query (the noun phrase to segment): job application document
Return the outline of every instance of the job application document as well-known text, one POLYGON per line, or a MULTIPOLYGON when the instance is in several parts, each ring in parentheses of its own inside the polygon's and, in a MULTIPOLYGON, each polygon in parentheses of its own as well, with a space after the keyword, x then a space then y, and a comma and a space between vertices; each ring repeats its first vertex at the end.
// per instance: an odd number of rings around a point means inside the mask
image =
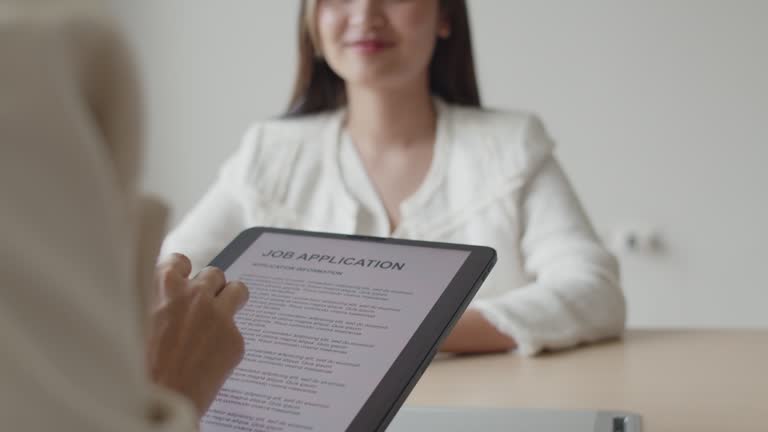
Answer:
POLYGON ((470 252, 465 251, 273 233, 263 233, 226 271, 227 280, 241 280, 248 286, 251 294, 249 302, 235 319, 246 340, 245 358, 229 379, 201 423, 203 432, 227 432, 231 431, 272 432, 345 431, 468 257, 470 252))

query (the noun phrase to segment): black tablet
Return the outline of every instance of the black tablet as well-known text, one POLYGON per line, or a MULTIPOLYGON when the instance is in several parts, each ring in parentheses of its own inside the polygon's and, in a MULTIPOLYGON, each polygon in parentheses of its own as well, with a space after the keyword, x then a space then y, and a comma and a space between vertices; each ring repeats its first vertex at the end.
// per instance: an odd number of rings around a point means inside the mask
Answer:
POLYGON ((494 265, 497 256, 493 249, 485 247, 266 228, 253 228, 242 232, 210 264, 224 270, 229 280, 241 280, 250 288, 250 302, 237 314, 236 321, 246 341, 246 356, 229 379, 201 423, 203 432, 299 432, 384 431, 387 426, 494 265))

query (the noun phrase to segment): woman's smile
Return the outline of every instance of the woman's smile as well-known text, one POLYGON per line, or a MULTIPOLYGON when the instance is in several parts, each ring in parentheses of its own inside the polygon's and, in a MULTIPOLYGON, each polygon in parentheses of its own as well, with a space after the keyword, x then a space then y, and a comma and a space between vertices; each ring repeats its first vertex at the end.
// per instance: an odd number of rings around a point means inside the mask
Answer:
POLYGON ((346 48, 354 50, 356 52, 368 55, 376 54, 390 49, 394 47, 395 43, 384 39, 376 38, 360 38, 344 44, 346 48))

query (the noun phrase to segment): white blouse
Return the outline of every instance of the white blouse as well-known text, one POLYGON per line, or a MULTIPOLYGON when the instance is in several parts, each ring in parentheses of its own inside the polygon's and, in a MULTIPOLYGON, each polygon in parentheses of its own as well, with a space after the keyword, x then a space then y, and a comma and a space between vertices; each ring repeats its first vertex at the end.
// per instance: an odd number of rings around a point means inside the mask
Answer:
MULTIPOLYGON (((558 349, 620 335, 625 325, 625 306, 616 259, 601 245, 552 151, 554 146, 536 117, 522 112, 498 112, 454 106, 435 100, 438 116, 434 158, 421 187, 401 204, 401 220, 391 237, 485 245, 497 249, 499 261, 472 303, 493 325, 516 341, 520 354, 532 355, 544 349, 558 349)), ((163 253, 180 252, 188 255, 197 269, 207 264, 239 231, 252 226, 268 226, 378 236, 390 236, 389 219, 350 140, 342 133, 343 110, 292 119, 282 119, 256 124, 248 131, 239 150, 222 167, 219 178, 163 244, 163 253)))

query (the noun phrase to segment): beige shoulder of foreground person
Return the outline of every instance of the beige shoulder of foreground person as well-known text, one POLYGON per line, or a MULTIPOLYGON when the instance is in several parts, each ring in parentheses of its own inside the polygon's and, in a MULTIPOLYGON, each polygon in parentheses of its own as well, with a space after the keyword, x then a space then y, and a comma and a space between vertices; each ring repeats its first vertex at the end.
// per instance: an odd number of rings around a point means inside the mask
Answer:
POLYGON ((144 290, 150 283, 166 211, 158 203, 134 198, 140 126, 134 79, 127 50, 95 8, 87 2, 56 0, 0 1, 0 204, 0 417, 3 431, 191 431, 197 427, 194 407, 184 398, 150 383, 144 366, 144 290))

